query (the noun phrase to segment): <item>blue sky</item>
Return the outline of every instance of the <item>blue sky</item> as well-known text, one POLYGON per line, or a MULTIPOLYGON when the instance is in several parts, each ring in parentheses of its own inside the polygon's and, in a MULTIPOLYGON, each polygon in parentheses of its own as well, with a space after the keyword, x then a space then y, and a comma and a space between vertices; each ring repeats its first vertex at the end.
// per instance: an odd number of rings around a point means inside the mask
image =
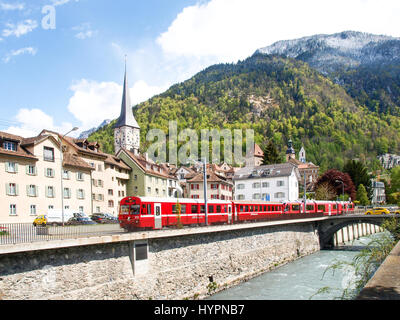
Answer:
POLYGON ((221 62, 233 62, 248 57, 257 49, 271 44, 276 41, 296 38, 319 33, 332 33, 353 30, 400 37, 400 5, 398 0, 344 0, 330 1, 308 0, 299 1, 291 0, 147 0, 0 0, 0 130, 28 137, 37 134, 44 128, 56 130, 63 134, 75 125, 82 131, 98 125, 102 120, 116 118, 119 114, 124 67, 124 56, 127 55, 127 67, 132 102, 137 103, 165 90, 174 83, 186 80, 209 65, 221 62), (47 15, 41 11, 47 4, 54 8, 55 29, 44 29, 42 21, 47 15))

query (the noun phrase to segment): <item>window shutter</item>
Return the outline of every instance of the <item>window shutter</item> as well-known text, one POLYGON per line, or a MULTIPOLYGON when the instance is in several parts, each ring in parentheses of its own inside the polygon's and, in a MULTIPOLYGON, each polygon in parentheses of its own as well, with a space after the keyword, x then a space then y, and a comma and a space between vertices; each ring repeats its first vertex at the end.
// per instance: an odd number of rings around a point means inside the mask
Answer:
POLYGON ((15 163, 15 172, 18 173, 18 163, 15 163))
POLYGON ((16 192, 16 196, 20 195, 19 194, 19 187, 17 183, 15 188, 16 192))
POLYGON ((38 197, 39 195, 39 186, 36 186, 35 191, 36 192, 35 196, 38 197))
POLYGON ((10 187, 9 183, 7 183, 5 184, 6 190, 6 194, 9 195, 10 195, 10 187))

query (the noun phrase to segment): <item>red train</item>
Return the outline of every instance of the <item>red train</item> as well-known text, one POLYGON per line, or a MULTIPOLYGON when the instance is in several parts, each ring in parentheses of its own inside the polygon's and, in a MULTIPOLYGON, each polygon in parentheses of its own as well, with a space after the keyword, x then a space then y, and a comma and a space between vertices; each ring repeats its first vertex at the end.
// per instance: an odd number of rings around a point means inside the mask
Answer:
MULTIPOLYGON (((285 202, 247 201, 241 201, 207 200, 208 211, 207 214, 208 225, 212 224, 235 223, 245 221, 278 220, 283 219, 294 219, 338 215, 348 212, 354 211, 354 204, 350 202, 318 201, 308 200, 306 204, 306 212, 304 212, 304 202, 285 202)), ((142 197, 127 197, 122 199, 120 203, 119 220, 121 227, 128 230, 143 229, 161 229, 166 226, 190 225, 205 224, 205 207, 203 199, 185 199, 142 197)))

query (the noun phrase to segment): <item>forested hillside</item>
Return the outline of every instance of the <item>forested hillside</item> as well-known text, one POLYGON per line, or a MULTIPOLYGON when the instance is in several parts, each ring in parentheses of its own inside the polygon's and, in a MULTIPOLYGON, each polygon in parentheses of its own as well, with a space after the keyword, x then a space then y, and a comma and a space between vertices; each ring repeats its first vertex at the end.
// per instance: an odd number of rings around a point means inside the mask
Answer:
MULTIPOLYGON (((133 108, 135 116, 141 127, 141 139, 142 151, 147 150, 146 134, 150 128, 161 128, 168 134, 168 120, 178 120, 178 132, 186 127, 198 130, 205 128, 254 129, 256 142, 264 149, 269 139, 273 139, 281 153, 285 153, 287 141, 292 138, 297 153, 303 144, 307 152, 307 160, 321 166, 322 172, 330 168, 342 169, 346 160, 354 158, 367 159, 375 159, 377 154, 388 152, 396 153, 400 152, 400 118, 387 112, 382 113, 369 110, 374 102, 357 89, 356 83, 349 81, 351 89, 342 87, 312 68, 306 63, 298 60, 263 54, 257 54, 236 64, 223 64, 211 66, 185 82, 173 86, 163 94, 156 96, 133 108), (346 91, 354 93, 350 96, 346 91)), ((112 128, 114 122, 91 135, 89 139, 98 141, 106 152, 113 152, 113 143, 112 128)), ((395 106, 399 101, 389 101, 395 106)))

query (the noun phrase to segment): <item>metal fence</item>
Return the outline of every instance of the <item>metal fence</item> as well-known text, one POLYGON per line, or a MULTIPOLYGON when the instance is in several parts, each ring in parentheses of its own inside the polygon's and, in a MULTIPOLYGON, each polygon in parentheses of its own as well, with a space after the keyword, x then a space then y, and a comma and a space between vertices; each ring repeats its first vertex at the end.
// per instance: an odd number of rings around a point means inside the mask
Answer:
POLYGON ((45 241, 58 240, 71 239, 83 237, 98 236, 107 235, 126 232, 120 228, 119 224, 104 224, 88 225, 60 226, 36 227, 29 223, 14 223, 12 224, 0 224, 0 245, 37 242, 38 241, 45 241))

